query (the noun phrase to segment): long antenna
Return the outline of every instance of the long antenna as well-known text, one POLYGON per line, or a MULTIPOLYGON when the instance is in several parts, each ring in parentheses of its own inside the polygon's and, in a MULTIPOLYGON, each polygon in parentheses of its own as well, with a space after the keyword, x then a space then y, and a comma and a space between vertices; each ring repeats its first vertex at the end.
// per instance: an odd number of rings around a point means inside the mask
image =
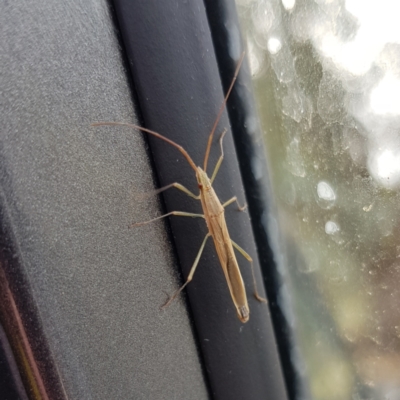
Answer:
POLYGON ((115 122, 97 122, 90 125, 94 127, 99 126, 124 126, 140 130, 152 135, 160 139, 165 141, 178 149, 183 155, 194 170, 197 171, 197 168, 195 164, 192 159, 183 147, 179 145, 175 142, 156 132, 140 126, 129 123, 115 122))
POLYGON ((245 52, 243 52, 238 63, 230 86, 227 92, 223 102, 221 106, 214 124, 210 133, 207 145, 204 161, 204 171, 206 171, 207 167, 210 150, 214 134, 217 126, 219 122, 225 107, 228 99, 235 83, 245 55, 245 52))

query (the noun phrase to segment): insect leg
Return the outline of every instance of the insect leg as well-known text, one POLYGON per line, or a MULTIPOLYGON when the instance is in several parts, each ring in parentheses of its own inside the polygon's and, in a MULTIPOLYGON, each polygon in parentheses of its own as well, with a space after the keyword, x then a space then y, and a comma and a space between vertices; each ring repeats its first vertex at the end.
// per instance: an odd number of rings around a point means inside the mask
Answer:
POLYGON ((232 240, 231 241, 232 245, 250 262, 251 266, 252 274, 254 289, 254 295, 257 300, 261 302, 267 302, 267 300, 259 295, 257 290, 257 286, 255 277, 254 270, 253 261, 249 254, 237 244, 232 240))
POLYGON ((197 196, 190 191, 182 185, 178 183, 175 182, 159 189, 158 189, 151 193, 155 195, 156 195, 172 187, 174 187, 182 191, 188 195, 189 196, 197 200, 201 199, 200 198, 200 195, 197 195, 197 196))
POLYGON ((135 226, 139 226, 147 224, 161 219, 172 215, 178 216, 193 217, 199 217, 204 218, 204 215, 202 214, 189 213, 185 212, 178 211, 174 211, 163 215, 147 221, 137 223, 133 223, 133 224, 129 226, 130 228, 135 226))
POLYGON ((238 207, 239 211, 243 211, 247 208, 247 204, 246 204, 243 206, 240 205, 238 201, 236 196, 234 196, 234 197, 230 199, 221 205, 224 207, 224 208, 231 204, 231 203, 236 202, 236 203, 238 207))
POLYGON ((221 135, 219 142, 220 142, 221 154, 215 167, 211 178, 210 180, 212 184, 217 174, 222 162, 224 157, 223 146, 223 139, 227 131, 226 127, 221 135))
POLYGON ((207 240, 211 235, 209 232, 204 239, 198 253, 194 262, 192 266, 186 281, 170 298, 167 302, 166 304, 161 307, 162 309, 168 307, 171 303, 179 294, 186 286, 192 279, 200 259, 202 253, 206 244, 207 240))

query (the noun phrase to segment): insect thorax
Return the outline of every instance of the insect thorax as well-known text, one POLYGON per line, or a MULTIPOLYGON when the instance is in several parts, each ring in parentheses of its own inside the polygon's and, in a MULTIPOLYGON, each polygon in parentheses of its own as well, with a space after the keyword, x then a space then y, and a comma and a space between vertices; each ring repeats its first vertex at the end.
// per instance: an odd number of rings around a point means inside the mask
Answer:
POLYGON ((207 174, 201 167, 197 167, 196 176, 199 187, 202 190, 208 190, 210 187, 211 189, 211 182, 207 174))

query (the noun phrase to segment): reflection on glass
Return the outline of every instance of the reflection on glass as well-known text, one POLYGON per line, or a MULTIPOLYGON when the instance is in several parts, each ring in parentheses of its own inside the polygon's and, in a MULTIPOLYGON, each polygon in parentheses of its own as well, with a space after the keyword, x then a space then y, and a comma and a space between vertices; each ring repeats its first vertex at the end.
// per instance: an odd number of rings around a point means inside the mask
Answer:
POLYGON ((357 0, 237 0, 238 11, 246 40, 270 169, 278 215, 281 256, 279 268, 287 278, 280 297, 281 306, 294 333, 292 358, 303 385, 299 397, 306 399, 400 399, 400 22, 400 2, 391 0, 369 1, 357 0))

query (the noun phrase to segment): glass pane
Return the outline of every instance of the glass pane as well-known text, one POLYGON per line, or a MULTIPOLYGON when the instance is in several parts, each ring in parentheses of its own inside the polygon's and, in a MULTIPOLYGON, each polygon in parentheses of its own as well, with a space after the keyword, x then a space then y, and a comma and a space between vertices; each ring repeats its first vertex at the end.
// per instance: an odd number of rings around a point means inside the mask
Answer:
POLYGON ((400 88, 400 2, 387 0, 376 1, 354 0, 236 0, 248 51, 271 176, 279 230, 270 234, 279 237, 279 246, 282 251, 278 267, 286 277, 280 296, 280 304, 294 333, 292 359, 303 384, 301 399, 400 399, 400 88))

